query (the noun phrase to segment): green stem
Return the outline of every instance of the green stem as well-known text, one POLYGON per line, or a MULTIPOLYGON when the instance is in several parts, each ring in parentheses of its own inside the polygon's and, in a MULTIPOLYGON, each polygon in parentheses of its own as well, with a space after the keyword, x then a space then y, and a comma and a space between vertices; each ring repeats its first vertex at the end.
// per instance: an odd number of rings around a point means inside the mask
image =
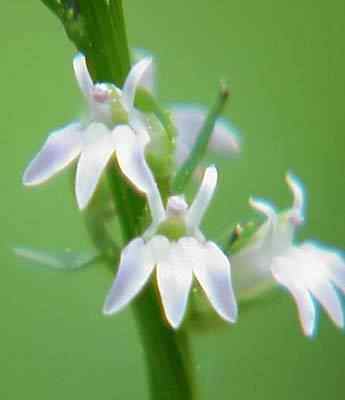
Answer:
POLYGON ((151 400, 189 400, 193 399, 193 386, 190 377, 191 364, 189 367, 186 363, 189 351, 184 345, 179 334, 174 331, 163 322, 161 316, 162 313, 159 306, 159 300, 152 284, 143 291, 135 303, 133 308, 142 342, 145 352, 146 361, 150 368, 149 375, 149 384, 151 395, 151 400))
MULTIPOLYGON (((121 88, 130 68, 130 61, 121 0, 74 0, 72 8, 66 8, 66 1, 62 2, 65 12, 58 15, 62 21, 69 37, 86 57, 89 69, 94 81, 111 82, 121 88)), ((151 396, 151 400, 192 400, 192 391, 189 376, 180 347, 179 336, 165 324, 153 284, 142 292, 133 307, 147 361, 151 396)), ((143 231, 144 207, 144 200, 127 183, 119 172, 116 163, 113 159, 108 169, 107 174, 122 230, 124 242, 128 242, 143 231)), ((92 239, 96 245, 103 253, 107 251, 102 239, 108 241, 108 237, 104 231, 106 229, 103 223, 90 215, 86 219, 89 232, 92 239)), ((108 257, 107 265, 113 270, 113 264, 108 257)), ((54 2, 42 0, 46 5, 54 2)))
POLYGON ((210 110, 194 146, 189 156, 177 173, 173 185, 173 191, 176 193, 182 193, 196 169, 206 154, 209 142, 217 119, 221 114, 229 96, 229 90, 222 84, 220 92, 213 107, 210 110))

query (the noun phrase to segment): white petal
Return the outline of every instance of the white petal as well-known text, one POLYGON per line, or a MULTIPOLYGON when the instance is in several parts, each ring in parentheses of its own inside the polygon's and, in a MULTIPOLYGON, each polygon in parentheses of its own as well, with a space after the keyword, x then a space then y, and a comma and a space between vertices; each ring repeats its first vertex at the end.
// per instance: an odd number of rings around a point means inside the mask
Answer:
MULTIPOLYGON (((156 81, 156 70, 155 63, 152 61, 151 65, 147 68, 141 79, 140 84, 142 86, 152 93, 155 91, 156 81)), ((134 49, 134 58, 135 62, 137 62, 144 58, 145 58, 149 57, 153 59, 152 55, 147 51, 143 49, 134 49)))
POLYGON ((86 145, 83 149, 78 164, 76 174, 76 185, 75 189, 77 202, 80 209, 84 209, 87 205, 96 189, 100 177, 111 157, 114 152, 114 144, 109 130, 105 125, 98 123, 94 123, 89 126, 86 133, 86 136, 98 136, 98 139, 86 145))
POLYGON ((199 248, 195 247, 195 255, 197 255, 198 263, 194 263, 194 273, 201 286, 205 292, 210 302, 220 316, 227 321, 232 322, 236 321, 238 312, 237 305, 232 286, 231 279, 230 263, 228 259, 214 242, 208 242, 204 245, 199 245, 199 248))
POLYGON ((277 215, 273 207, 267 202, 265 200, 250 198, 249 201, 250 206, 257 211, 262 214, 267 218, 266 222, 262 225, 262 229, 261 234, 264 239, 260 242, 260 246, 265 244, 265 250, 273 254, 274 248, 274 236, 277 226, 277 215))
MULTIPOLYGON (((207 111, 199 107, 187 105, 185 106, 176 106, 171 109, 173 119, 177 130, 176 153, 176 157, 179 164, 183 163, 188 156, 202 128, 207 116, 207 111)), ((214 151, 225 154, 231 154, 238 153, 240 149, 240 142, 236 131, 227 123, 222 119, 218 119, 216 123, 210 140, 209 147, 214 151)))
POLYGON ((74 57, 73 64, 74 70, 77 81, 81 91, 87 99, 90 99, 91 93, 93 86, 93 82, 89 74, 86 62, 86 59, 84 55, 80 53, 79 53, 74 57))
POLYGON ((339 298, 332 284, 326 281, 325 283, 310 288, 310 290, 315 297, 320 303, 326 311, 335 324, 340 328, 344 327, 344 317, 341 303, 339 298))
POLYGON ((217 171, 215 166, 211 166, 206 169, 201 185, 197 194, 186 215, 186 222, 190 229, 196 229, 198 228, 205 213, 213 197, 216 188, 217 182, 217 171))
POLYGON ((304 209, 305 195, 303 186, 301 182, 297 178, 291 174, 287 174, 286 181, 293 195, 293 204, 292 208, 293 216, 295 220, 291 221, 297 225, 303 222, 304 216, 304 209))
POLYGON ((124 84, 123 89, 123 97, 124 105, 129 113, 134 108, 134 104, 135 96, 137 88, 140 84, 142 79, 145 74, 152 66, 152 59, 149 57, 145 58, 134 65, 131 69, 124 84))
POLYGON ((157 235, 147 242, 146 246, 147 252, 149 252, 150 256, 152 259, 154 264, 156 265, 162 262, 166 261, 167 257, 169 257, 171 245, 170 241, 164 236, 160 235, 157 235))
POLYGON ((37 185, 44 182, 67 166, 79 155, 81 147, 81 127, 79 123, 73 123, 53 133, 49 135, 49 136, 41 150, 31 162, 25 171, 23 177, 23 181, 24 185, 37 185))
POLYGON ((272 268, 272 273, 277 282, 288 289, 295 301, 298 308, 299 318, 305 335, 312 336, 315 329, 316 318, 315 305, 311 296, 306 288, 299 282, 298 278, 294 277, 289 259, 282 257, 277 257, 274 261, 272 268))
POLYGON ((294 299, 298 308, 299 319, 302 326, 303 331, 306 336, 311 336, 315 333, 316 316, 316 312, 314 303, 312 298, 308 291, 291 285, 290 287, 287 287, 294 299))
POLYGON ((305 242, 299 247, 302 249, 309 252, 316 259, 323 264, 324 269, 329 273, 330 280, 345 294, 345 264, 344 255, 342 251, 333 248, 329 248, 314 242, 310 241, 309 242, 305 242))
POLYGON ((136 238, 128 244, 122 252, 119 268, 113 284, 107 296, 103 309, 103 314, 112 314, 119 311, 129 303, 140 291, 148 280, 153 270, 154 266, 152 260, 146 256, 144 240, 141 238, 136 238))
POLYGON ((151 171, 144 157, 144 149, 142 145, 140 145, 139 140, 132 130, 127 125, 121 125, 114 129, 113 133, 116 149, 117 160, 121 169, 124 174, 138 190, 146 194, 154 224, 158 223, 165 218, 165 212, 158 187, 151 171))
POLYGON ((185 312, 189 294, 192 283, 192 269, 188 257, 189 255, 182 243, 177 242, 171 243, 167 257, 159 262, 157 266, 157 278, 158 286, 161 297, 164 310, 168 321, 173 328, 176 329, 180 326, 185 312))
POLYGON ((337 326, 344 327, 344 317, 341 302, 335 289, 331 282, 333 281, 336 283, 334 279, 335 266, 339 265, 339 258, 336 257, 336 253, 325 249, 310 242, 306 242, 299 246, 294 246, 287 254, 291 262, 290 269, 296 281, 301 282, 314 296, 323 307, 337 326))

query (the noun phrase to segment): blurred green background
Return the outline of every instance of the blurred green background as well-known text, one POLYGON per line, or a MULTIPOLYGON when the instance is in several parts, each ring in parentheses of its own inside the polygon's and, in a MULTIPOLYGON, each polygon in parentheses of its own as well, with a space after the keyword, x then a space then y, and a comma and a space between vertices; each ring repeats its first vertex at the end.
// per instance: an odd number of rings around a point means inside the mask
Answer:
MULTIPOLYGON (((218 194, 205 222, 205 229, 216 236, 224 227, 252 216, 246 201, 251 194, 270 198, 280 206, 287 206, 291 200, 283 178, 289 168, 304 181, 308 191, 307 224, 301 233, 301 239, 311 237, 340 248, 344 247, 345 227, 344 221, 345 81, 345 4, 344 0, 238 1, 157 1, 124 1, 130 45, 151 50, 158 57, 160 96, 165 101, 191 101, 207 105, 212 104, 220 77, 228 78, 233 95, 226 113, 243 132, 243 153, 240 159, 220 162, 221 176, 218 194)), ((74 118, 82 106, 71 68, 72 46, 67 40, 60 24, 38 0, 17 0, 1 3, 1 156, 2 194, 0 215, 1 221, 1 255, 0 398, 4 400, 35 399, 147 399, 143 355, 130 308, 113 318, 103 318, 100 311, 112 277, 101 265, 76 273, 52 272, 16 258, 11 251, 12 245, 21 244, 50 249, 66 248, 79 249, 87 248, 88 240, 79 214, 74 207, 68 174, 61 175, 45 186, 32 190, 24 189, 21 184, 21 173, 50 130, 74 118)), ((322 314, 318 338, 309 341, 301 335, 293 300, 283 293, 274 302, 261 304, 241 313, 238 323, 226 330, 195 339, 193 347, 202 399, 272 399, 289 400, 344 399, 345 386, 345 337, 322 314)))

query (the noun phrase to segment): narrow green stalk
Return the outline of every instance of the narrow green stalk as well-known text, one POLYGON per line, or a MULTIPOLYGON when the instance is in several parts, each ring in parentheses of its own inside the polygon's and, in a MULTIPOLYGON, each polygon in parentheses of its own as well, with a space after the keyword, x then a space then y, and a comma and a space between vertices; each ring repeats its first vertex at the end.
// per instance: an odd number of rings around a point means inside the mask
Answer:
MULTIPOLYGON (((95 81, 106 82, 112 82, 121 88, 130 68, 130 61, 121 0, 82 0, 66 1, 62 0, 63 12, 59 14, 53 10, 63 23, 69 37, 75 44, 78 49, 84 53, 91 75, 95 81)), ((154 285, 150 285, 142 292, 133 307, 146 358, 149 376, 150 391, 152 400, 192 400, 192 395, 191 383, 179 341, 179 336, 165 324, 155 290, 154 285)), ((107 175, 122 230, 124 242, 126 243, 142 232, 144 227, 142 222, 145 216, 143 197, 137 194, 126 182, 119 172, 116 161, 112 160, 108 169, 107 175)), ((108 237, 104 231, 106 227, 90 214, 86 219, 88 229, 93 242, 103 253, 107 251, 108 237), (103 243, 104 238, 107 244, 103 243)), ((55 2, 47 0, 41 0, 48 6, 55 2)), ((109 267, 113 270, 113 263, 107 258, 109 267)))
POLYGON ((192 367, 186 364, 187 358, 189 351, 181 342, 179 334, 172 330, 161 318, 162 313, 154 287, 151 285, 144 290, 136 301, 133 309, 139 329, 147 363, 150 367, 149 380, 149 384, 151 395, 151 400, 190 400, 194 398, 194 391, 190 371, 192 367))
POLYGON ((229 96, 228 88, 222 85, 220 92, 214 105, 210 110, 195 144, 189 156, 177 173, 173 185, 173 192, 178 193, 182 193, 197 167, 205 156, 210 139, 217 119, 221 114, 229 96))

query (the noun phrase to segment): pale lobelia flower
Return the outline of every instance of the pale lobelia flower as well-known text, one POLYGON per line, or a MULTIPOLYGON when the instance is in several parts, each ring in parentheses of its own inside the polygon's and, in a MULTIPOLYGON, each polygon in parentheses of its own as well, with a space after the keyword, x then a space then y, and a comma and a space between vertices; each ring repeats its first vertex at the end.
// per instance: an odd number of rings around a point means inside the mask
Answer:
POLYGON ((38 185, 46 181, 72 163, 75 159, 79 158, 77 166, 75 190, 77 202, 80 209, 84 209, 89 202, 96 188, 98 182, 108 162, 116 150, 116 142, 123 140, 118 136, 135 133, 143 147, 148 143, 149 137, 145 127, 145 123, 140 113, 134 107, 134 102, 136 90, 142 78, 152 66, 152 60, 148 58, 143 59, 132 67, 121 90, 111 84, 105 83, 93 83, 88 71, 85 57, 81 54, 77 54, 73 61, 74 72, 80 89, 86 100, 88 107, 88 114, 83 120, 72 123, 63 128, 51 133, 40 151, 31 162, 24 173, 23 183, 28 186, 38 185))
POLYGON ((248 289, 276 282, 284 287, 289 291, 297 305, 300 320, 304 334, 310 336, 314 335, 317 320, 316 307, 318 302, 325 310, 334 323, 340 328, 344 328, 344 315, 341 303, 336 287, 345 293, 345 262, 339 251, 323 247, 313 242, 305 242, 301 244, 294 244, 294 238, 297 228, 304 222, 304 191, 300 182, 290 174, 286 179, 294 197, 292 207, 285 212, 277 213, 272 206, 265 202, 251 199, 251 205, 266 217, 265 223, 259 228, 250 241, 250 243, 230 258, 233 269, 234 283, 238 290, 248 289))
MULTIPOLYGON (((179 166, 185 162, 191 152, 206 119, 207 115, 207 109, 201 106, 197 106, 192 104, 176 104, 168 108, 177 131, 175 159, 177 165, 179 166)), ((226 118, 218 118, 215 124, 214 129, 209 144, 209 150, 217 154, 225 156, 230 156, 237 155, 240 151, 241 143, 239 134, 237 129, 226 118)), ((156 64, 153 62, 150 68, 144 74, 141 81, 141 85, 151 92, 156 92, 156 64)), ((134 59, 139 60, 148 55, 148 52, 141 49, 136 49, 134 53, 134 59)))
POLYGON ((141 153, 139 153, 135 169, 132 163, 122 164, 121 169, 138 189, 146 194, 153 222, 143 235, 131 241, 122 252, 117 275, 105 301, 103 312, 107 314, 112 314, 122 309, 137 295, 147 282, 155 270, 157 284, 166 318, 169 324, 175 329, 179 328, 184 316, 194 276, 205 292, 211 304, 219 315, 226 321, 235 322, 237 315, 237 306, 232 287, 230 265, 227 258, 214 242, 205 239, 199 228, 202 219, 214 194, 217 181, 217 172, 214 166, 207 168, 198 192, 193 202, 189 207, 182 196, 170 196, 165 210, 156 182, 141 153))

